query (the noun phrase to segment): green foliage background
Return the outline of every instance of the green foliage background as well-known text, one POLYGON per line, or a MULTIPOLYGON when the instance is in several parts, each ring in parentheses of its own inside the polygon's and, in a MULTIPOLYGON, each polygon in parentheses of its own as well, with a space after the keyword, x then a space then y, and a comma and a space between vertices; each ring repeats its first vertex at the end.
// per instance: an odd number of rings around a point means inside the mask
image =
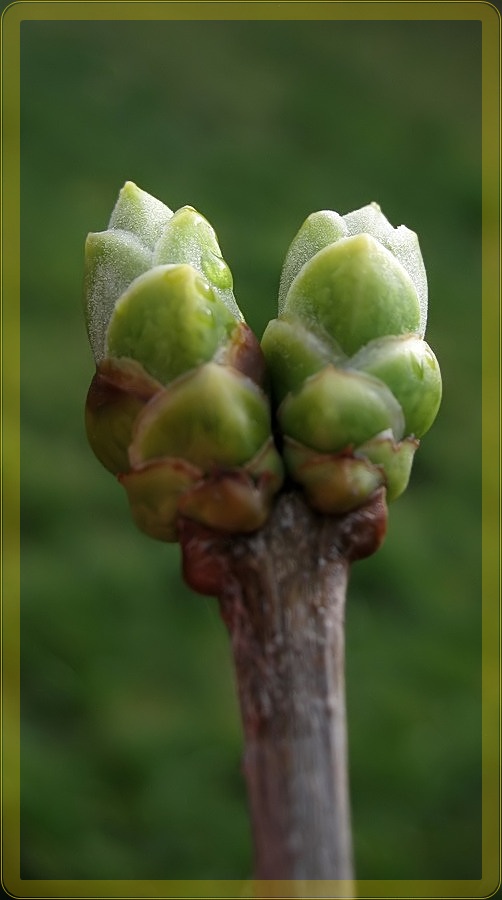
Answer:
POLYGON ((252 872, 251 843, 241 765, 240 727, 227 639, 214 600, 193 595, 180 580, 178 547, 158 544, 137 533, 129 517, 125 493, 93 458, 83 431, 83 407, 93 368, 80 306, 85 233, 105 228, 120 185, 129 178, 176 209, 189 202, 211 219, 233 272, 238 302, 259 335, 274 314, 281 263, 289 243, 308 213, 325 207, 344 213, 376 199, 395 226, 403 222, 418 232, 429 276, 430 311, 427 337, 443 366, 444 400, 438 420, 422 444, 408 491, 391 509, 388 537, 379 555, 354 567, 348 604, 347 663, 352 799, 357 871, 360 879, 459 879, 480 877, 480 712, 481 132, 481 25, 475 21, 331 21, 25 22, 22 26, 22 331, 22 875, 27 878, 248 878, 252 872))

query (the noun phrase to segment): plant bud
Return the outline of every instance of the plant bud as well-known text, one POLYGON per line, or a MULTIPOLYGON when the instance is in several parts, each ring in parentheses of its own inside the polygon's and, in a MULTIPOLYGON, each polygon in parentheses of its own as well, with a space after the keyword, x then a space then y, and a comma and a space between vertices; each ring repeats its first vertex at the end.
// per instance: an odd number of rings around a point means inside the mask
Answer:
POLYGON ((163 540, 177 540, 177 517, 187 516, 224 531, 252 531, 266 520, 272 499, 282 482, 282 463, 272 441, 269 404, 260 386, 264 379, 264 359, 259 343, 245 322, 234 298, 231 272, 222 257, 212 226, 190 206, 175 212, 128 181, 120 193, 107 230, 87 237, 84 289, 87 327, 97 371, 89 389, 86 407, 86 428, 90 444, 102 464, 116 475, 127 491, 135 523, 150 535, 163 540))
POLYGON ((427 316, 427 282, 417 236, 403 225, 395 230, 374 203, 345 216, 325 210, 310 215, 288 249, 281 277, 279 293, 279 317, 268 324, 262 340, 277 408, 277 420, 284 438, 284 458, 290 475, 302 485, 312 506, 326 513, 344 513, 365 503, 376 489, 385 484, 388 500, 395 499, 406 488, 419 438, 432 426, 441 401, 441 376, 436 357, 423 339, 427 316))

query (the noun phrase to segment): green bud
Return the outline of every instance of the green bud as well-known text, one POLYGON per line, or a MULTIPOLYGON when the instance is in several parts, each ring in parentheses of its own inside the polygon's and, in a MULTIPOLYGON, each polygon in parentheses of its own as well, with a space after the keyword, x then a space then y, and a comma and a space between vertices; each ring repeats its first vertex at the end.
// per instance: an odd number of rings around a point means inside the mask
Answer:
POLYGON ((343 513, 364 503, 375 489, 385 484, 388 501, 397 498, 407 485, 419 437, 431 427, 441 402, 441 377, 436 357, 423 339, 427 316, 427 280, 416 234, 404 226, 393 228, 375 202, 344 216, 327 209, 311 214, 299 230, 287 253, 280 281, 278 318, 269 324, 261 340, 277 407, 277 420, 283 436, 284 457, 289 474, 303 487, 311 505, 324 513, 343 513))
POLYGON ((233 295, 231 272, 222 258, 214 230, 204 218, 188 205, 175 213, 128 181, 120 193, 106 232, 89 235, 86 246, 85 293, 86 321, 97 368, 86 402, 86 426, 89 442, 99 460, 117 476, 127 492, 134 519, 139 528, 156 539, 176 541, 180 515, 224 531, 251 531, 263 525, 283 478, 283 466, 272 439, 269 403, 260 386, 265 379, 264 358, 258 341, 244 321, 233 295))

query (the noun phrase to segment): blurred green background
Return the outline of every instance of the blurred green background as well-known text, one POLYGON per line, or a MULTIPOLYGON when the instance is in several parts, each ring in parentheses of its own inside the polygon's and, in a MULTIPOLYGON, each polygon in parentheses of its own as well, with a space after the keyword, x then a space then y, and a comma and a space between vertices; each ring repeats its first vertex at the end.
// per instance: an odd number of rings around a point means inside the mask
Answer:
POLYGON ((85 233, 105 228, 120 186, 129 178, 173 208, 192 203, 213 223, 234 276, 237 300, 259 335, 274 313, 281 262, 294 235, 309 212, 329 207, 343 214, 375 199, 395 226, 403 222, 419 233, 431 291, 428 339, 439 357, 444 377, 444 402, 436 423, 422 443, 408 492, 391 509, 388 537, 379 554, 353 568, 348 606, 347 665, 352 804, 357 874, 362 879, 470 879, 481 877, 480 536, 481 217, 481 25, 473 21, 346 21, 29 21, 22 24, 22 114, 21 137, 22 233, 21 379, 22 397, 22 876, 26 878, 165 879, 248 878, 252 870, 252 851, 241 765, 241 735, 228 642, 215 601, 192 594, 180 580, 178 547, 153 542, 134 530, 123 491, 93 457, 83 431, 83 407, 93 368, 80 306, 85 233))

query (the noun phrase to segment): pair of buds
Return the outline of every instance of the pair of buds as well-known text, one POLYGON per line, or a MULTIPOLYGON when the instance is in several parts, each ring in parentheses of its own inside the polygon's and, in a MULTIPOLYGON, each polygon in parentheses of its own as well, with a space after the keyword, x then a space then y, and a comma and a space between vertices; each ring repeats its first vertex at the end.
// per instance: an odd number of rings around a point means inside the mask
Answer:
POLYGON ((86 241, 85 298, 87 329, 97 367, 86 402, 86 432, 95 455, 125 486, 135 522, 148 535, 166 541, 177 541, 180 516, 228 533, 255 531, 264 524, 286 476, 301 486, 311 506, 323 513, 342 514, 363 505, 377 488, 385 486, 390 501, 405 490, 418 440, 433 423, 441 400, 441 379, 437 359, 423 339, 427 313, 427 280, 416 235, 403 226, 394 230, 375 203, 343 217, 332 211, 315 212, 306 220, 287 253, 280 282, 278 317, 267 325, 261 344, 246 324, 234 297, 232 275, 223 258, 213 228, 195 209, 186 206, 174 212, 129 181, 122 188, 106 231, 90 234, 86 241))

